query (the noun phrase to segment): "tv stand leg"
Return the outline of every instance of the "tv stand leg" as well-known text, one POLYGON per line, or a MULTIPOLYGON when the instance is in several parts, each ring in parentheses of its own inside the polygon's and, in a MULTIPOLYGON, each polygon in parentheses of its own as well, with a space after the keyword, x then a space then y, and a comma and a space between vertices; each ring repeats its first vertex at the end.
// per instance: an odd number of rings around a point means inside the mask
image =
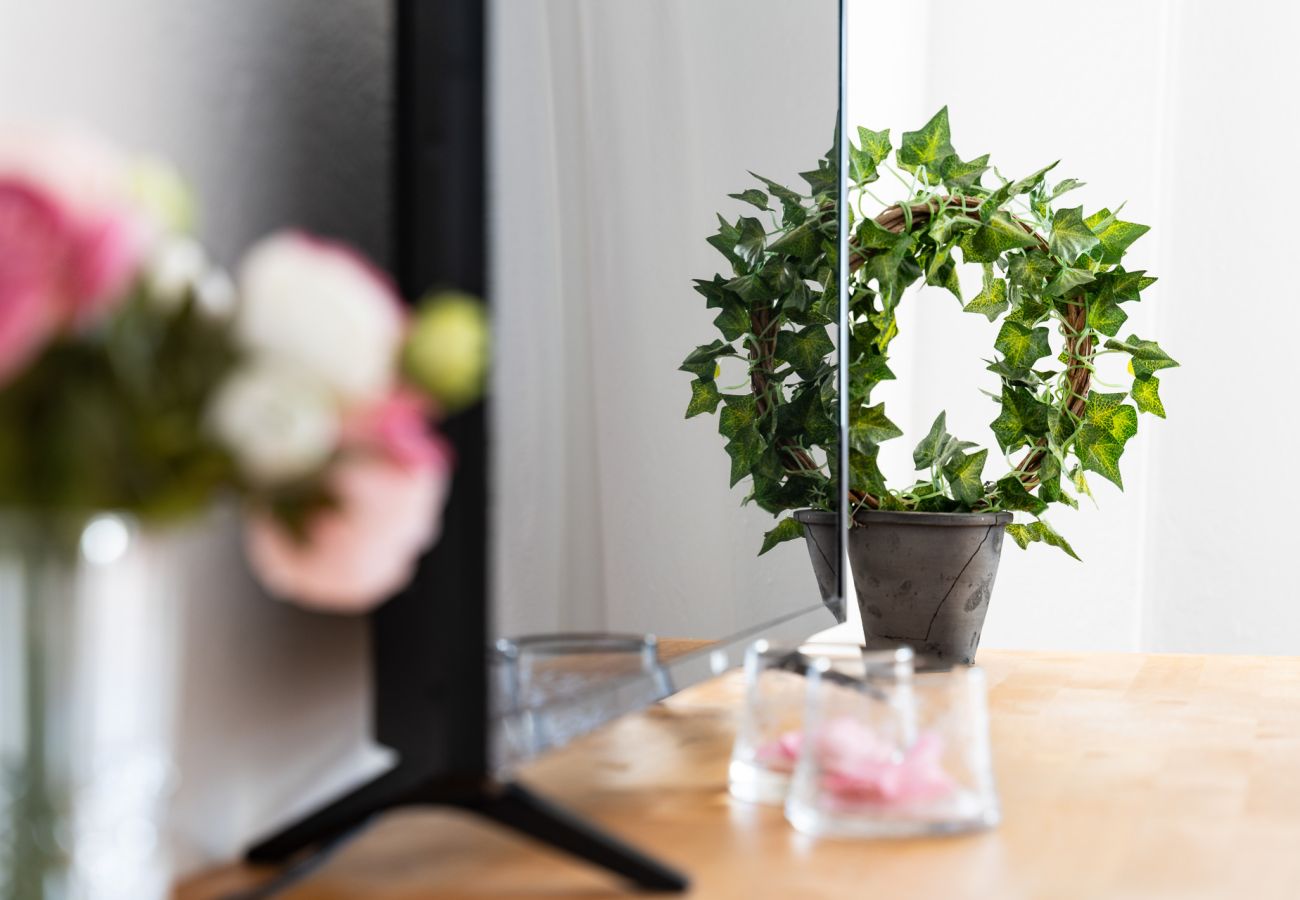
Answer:
POLYGON ((635 849, 567 810, 548 801, 517 783, 489 781, 471 786, 434 780, 413 781, 400 767, 347 794, 313 814, 251 848, 245 858, 255 864, 281 864, 310 849, 313 853, 264 885, 240 896, 245 900, 271 897, 317 868, 316 854, 329 854, 378 813, 404 806, 445 806, 465 810, 625 878, 642 891, 684 892, 690 884, 685 876, 635 849))
POLYGON ((552 847, 623 877, 643 890, 678 892, 686 890, 690 883, 685 876, 603 831, 592 824, 516 783, 505 783, 469 802, 458 805, 552 847))

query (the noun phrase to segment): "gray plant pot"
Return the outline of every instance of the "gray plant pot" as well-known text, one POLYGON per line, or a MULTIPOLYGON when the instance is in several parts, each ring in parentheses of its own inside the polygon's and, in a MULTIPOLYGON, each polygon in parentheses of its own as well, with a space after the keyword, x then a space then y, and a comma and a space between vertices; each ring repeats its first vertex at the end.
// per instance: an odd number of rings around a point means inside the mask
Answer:
POLYGON ((806 543, 822 601, 835 616, 837 622, 842 623, 846 618, 843 604, 836 600, 838 592, 838 559, 839 551, 837 538, 838 520, 836 513, 816 510, 799 510, 794 513, 794 519, 803 526, 806 543))
MULTIPOLYGON (((1006 525, 1013 521, 1010 513, 935 513, 859 511, 848 539, 848 555, 863 621, 866 648, 886 648, 906 643, 919 653, 947 663, 971 663, 974 659, 997 572, 1006 525)), ((795 516, 803 524, 823 600, 827 599, 825 584, 834 585, 833 555, 835 546, 834 514, 802 511, 795 516)))

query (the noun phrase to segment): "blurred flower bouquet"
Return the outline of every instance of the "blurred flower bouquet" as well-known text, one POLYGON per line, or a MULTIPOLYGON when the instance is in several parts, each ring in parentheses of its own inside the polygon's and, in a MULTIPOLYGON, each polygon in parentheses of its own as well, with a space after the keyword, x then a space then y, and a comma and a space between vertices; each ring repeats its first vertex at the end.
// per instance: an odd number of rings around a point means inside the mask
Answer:
POLYGON ((72 132, 8 132, 0 141, 0 508, 44 515, 86 516, 100 509, 127 513, 145 523, 174 521, 230 496, 242 499, 248 554, 254 570, 272 594, 324 609, 360 612, 402 587, 420 553, 435 539, 452 464, 450 450, 428 424, 433 417, 475 401, 482 381, 486 341, 482 310, 472 298, 443 294, 408 312, 386 277, 346 246, 292 231, 269 236, 248 250, 231 281, 187 233, 190 203, 178 176, 160 163, 136 162, 95 138, 72 132))
POLYGON ((486 335, 481 305, 463 295, 439 295, 409 311, 384 275, 343 245, 291 231, 271 235, 248 250, 231 280, 189 234, 190 200, 178 176, 164 164, 132 161, 113 146, 75 131, 0 131, 0 843, 0 900, 159 900, 169 894, 166 842, 159 839, 173 770, 170 727, 177 671, 175 602, 188 585, 181 524, 218 505, 238 508, 251 567, 272 594, 321 610, 363 612, 401 588, 437 534, 453 458, 429 422, 477 399, 484 375, 486 335))

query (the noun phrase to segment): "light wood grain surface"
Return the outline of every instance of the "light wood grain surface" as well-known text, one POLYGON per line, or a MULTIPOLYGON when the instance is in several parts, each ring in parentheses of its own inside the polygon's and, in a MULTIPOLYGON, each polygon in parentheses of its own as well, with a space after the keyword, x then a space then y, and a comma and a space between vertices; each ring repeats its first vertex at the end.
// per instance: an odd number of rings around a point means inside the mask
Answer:
MULTIPOLYGON (((793 833, 777 810, 730 801, 724 785, 740 685, 734 675, 688 690, 658 708, 622 720, 525 770, 523 780, 692 874, 695 898, 867 897, 959 900, 1196 898, 1300 898, 1300 658, 984 652, 979 656, 990 677, 993 746, 1005 822, 995 831, 971 836, 883 843, 815 842, 793 833)), ((391 814, 285 898, 292 900, 414 900, 418 898, 598 898, 628 896, 610 877, 533 847, 460 814, 437 811, 391 814)), ((180 900, 209 900, 264 876, 235 867, 194 881, 179 891, 180 900)))

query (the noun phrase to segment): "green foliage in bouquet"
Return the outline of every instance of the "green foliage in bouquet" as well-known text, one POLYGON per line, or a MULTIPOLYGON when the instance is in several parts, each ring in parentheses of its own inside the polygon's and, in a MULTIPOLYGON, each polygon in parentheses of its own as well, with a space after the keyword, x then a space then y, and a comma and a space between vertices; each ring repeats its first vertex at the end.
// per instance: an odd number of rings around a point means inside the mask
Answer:
POLYGON ((191 295, 175 311, 161 312, 140 283, 116 314, 96 326, 92 332, 55 341, 34 363, 0 391, 0 507, 76 512, 97 508, 130 511, 146 517, 166 519, 191 513, 208 504, 223 484, 235 478, 229 455, 216 445, 202 419, 211 392, 235 359, 227 325, 202 314, 191 295))
MULTIPOLYGON (((1119 460, 1138 427, 1138 412, 1165 417, 1157 372, 1179 365, 1155 342, 1134 334, 1121 338, 1129 304, 1156 279, 1123 265, 1128 248, 1149 229, 1105 208, 1091 213, 1058 202, 1079 180, 1047 181, 1055 163, 1014 181, 993 171, 994 187, 982 184, 990 170, 988 154, 965 161, 953 150, 946 107, 919 130, 904 133, 896 152, 888 132, 858 128, 859 143, 850 147, 849 274, 849 491, 856 508, 958 512, 1003 510, 1029 513, 1035 521, 1008 526, 1008 533, 1021 547, 1039 541, 1075 553, 1041 516, 1053 502, 1077 506, 1077 494, 1091 494, 1086 473, 1094 473, 1123 488, 1119 460), (919 478, 904 489, 889 488, 877 462, 880 444, 903 434, 872 396, 877 385, 894 377, 888 366, 888 348, 898 333, 896 311, 906 289, 918 281, 950 290, 964 310, 1000 323, 988 368, 1001 380, 991 429, 1009 471, 991 479, 986 474, 989 451, 949 434, 942 411, 912 454, 919 478), (1098 355, 1127 354, 1132 382, 1104 392, 1092 390, 1098 355), (957 273, 958 262, 982 267, 981 287, 974 296, 963 296, 957 273), (870 187, 885 172, 907 189, 899 202, 882 201, 870 187), (869 199, 884 209, 873 217, 859 211, 869 199)), ((733 272, 695 285, 719 315, 714 321, 723 338, 693 350, 682 368, 695 376, 687 417, 723 406, 719 426, 732 460, 732 484, 751 477, 750 499, 774 515, 804 507, 833 509, 836 395, 828 326, 836 317, 836 175, 830 153, 805 177, 811 190, 805 195, 760 177, 763 186, 732 195, 767 213, 774 199, 782 209, 769 230, 754 216, 726 222, 709 241, 727 257, 733 272), (749 384, 725 393, 717 386, 718 360, 732 355, 747 361, 749 384)), ((787 517, 767 534, 762 550, 803 534, 799 524, 787 517)))

